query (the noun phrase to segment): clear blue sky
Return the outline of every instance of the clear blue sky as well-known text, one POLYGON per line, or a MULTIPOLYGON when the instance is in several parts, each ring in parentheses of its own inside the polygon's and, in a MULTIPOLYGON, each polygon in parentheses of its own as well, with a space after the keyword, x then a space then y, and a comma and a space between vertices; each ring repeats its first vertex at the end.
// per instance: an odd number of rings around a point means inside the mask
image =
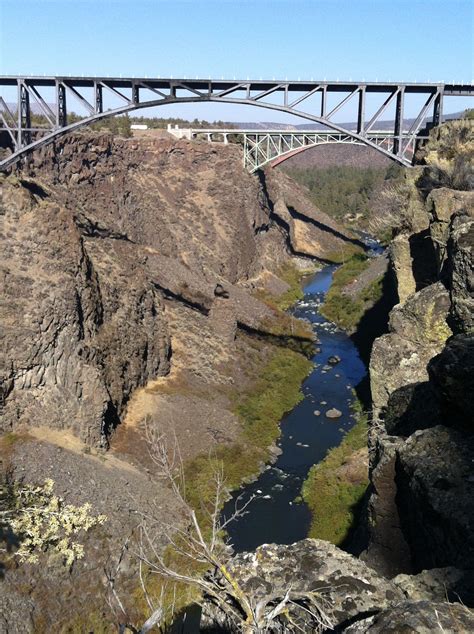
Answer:
MULTIPOLYGON (((0 0, 0 74, 63 74, 196 77, 309 78, 424 81, 473 81, 473 2, 468 0, 196 0, 189 2, 178 0, 0 0)), ((224 105, 211 113, 217 117, 226 113, 224 105)), ((201 105, 197 116, 205 116, 205 108, 201 105)))

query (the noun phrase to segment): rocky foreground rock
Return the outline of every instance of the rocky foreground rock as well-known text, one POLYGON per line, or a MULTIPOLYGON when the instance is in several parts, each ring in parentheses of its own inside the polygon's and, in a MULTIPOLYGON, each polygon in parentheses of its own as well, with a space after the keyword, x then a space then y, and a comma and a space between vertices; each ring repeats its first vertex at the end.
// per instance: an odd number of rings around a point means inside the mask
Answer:
MULTIPOLYGON (((269 603, 276 606, 288 596, 292 599, 286 610, 273 624, 272 632, 320 631, 353 632, 416 632, 422 634, 434 632, 469 632, 474 626, 474 612, 463 605, 446 603, 446 597, 454 597, 455 590, 461 586, 462 576, 456 569, 437 569, 412 577, 402 575, 390 580, 379 574, 360 560, 323 540, 307 539, 290 545, 263 545, 251 553, 242 553, 233 558, 227 569, 241 591, 249 598, 255 610, 269 603), (309 596, 314 607, 310 610, 305 608, 309 603, 309 596)), ((210 597, 204 605, 203 626, 228 631, 221 612, 210 597)))

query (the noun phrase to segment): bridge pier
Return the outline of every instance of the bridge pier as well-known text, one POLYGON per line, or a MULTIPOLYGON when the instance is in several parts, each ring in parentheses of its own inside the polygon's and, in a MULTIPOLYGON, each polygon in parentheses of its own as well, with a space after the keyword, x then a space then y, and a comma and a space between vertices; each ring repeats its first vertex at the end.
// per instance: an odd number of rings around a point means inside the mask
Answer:
POLYGON ((19 102, 18 117, 17 144, 19 148, 30 143, 31 141, 31 118, 30 95, 23 81, 18 86, 18 100, 19 102))

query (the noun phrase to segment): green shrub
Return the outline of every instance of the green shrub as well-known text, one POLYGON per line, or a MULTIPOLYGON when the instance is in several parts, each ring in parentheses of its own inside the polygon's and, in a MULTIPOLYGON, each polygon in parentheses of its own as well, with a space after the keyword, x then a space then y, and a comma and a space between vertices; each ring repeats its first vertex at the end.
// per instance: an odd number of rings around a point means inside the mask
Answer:
POLYGON ((364 495, 368 484, 368 476, 365 463, 357 462, 362 460, 361 452, 367 445, 367 416, 362 411, 358 403, 354 408, 358 417, 356 424, 344 437, 340 445, 330 450, 323 461, 313 466, 302 488, 302 497, 311 510, 312 520, 308 536, 329 541, 337 545, 342 545, 349 535, 354 519, 354 512, 364 495), (355 463, 351 474, 346 468, 351 459, 355 463))
POLYGON ((322 169, 308 168, 291 168, 286 171, 298 182, 308 188, 312 200, 316 206, 335 219, 343 221, 346 215, 360 216, 365 220, 370 214, 370 200, 378 188, 383 184, 384 180, 394 177, 398 172, 397 168, 392 167, 386 168, 362 168, 347 166, 333 166, 322 169))
POLYGON ((383 295, 383 276, 377 278, 360 291, 356 297, 351 297, 343 293, 344 288, 346 287, 368 268, 370 261, 365 255, 357 254, 340 267, 334 274, 332 284, 325 297, 324 303, 320 309, 320 313, 325 317, 347 331, 355 330, 365 312, 375 304, 383 295))

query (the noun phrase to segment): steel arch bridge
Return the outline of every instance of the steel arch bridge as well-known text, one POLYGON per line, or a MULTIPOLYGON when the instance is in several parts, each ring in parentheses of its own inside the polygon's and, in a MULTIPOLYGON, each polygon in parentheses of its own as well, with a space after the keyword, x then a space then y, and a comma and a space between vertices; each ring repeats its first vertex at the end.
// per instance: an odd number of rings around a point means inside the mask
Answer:
MULTIPOLYGON (((268 165, 275 166, 296 154, 317 146, 331 144, 357 145, 361 146, 365 144, 351 134, 333 131, 317 130, 272 130, 216 129, 190 129, 168 126, 168 132, 177 138, 198 139, 204 139, 211 143, 229 143, 229 137, 237 138, 243 145, 243 163, 247 170, 252 173, 268 165)), ((368 132, 367 137, 370 142, 385 150, 392 152, 395 140, 393 134, 387 131, 374 131, 368 132)), ((406 158, 412 158, 409 154, 406 158)))
POLYGON ((0 169, 5 170, 33 150, 52 142, 68 132, 105 118, 130 112, 140 108, 182 103, 211 102, 251 105, 297 116, 349 136, 355 140, 371 147, 406 166, 412 165, 408 155, 412 154, 419 133, 431 110, 433 126, 442 121, 443 99, 450 96, 474 96, 474 85, 434 83, 353 82, 307 81, 184 79, 80 77, 0 76, 0 122, 9 136, 13 153, 0 161, 0 169), (370 133, 392 105, 396 108, 392 131, 393 143, 390 149, 377 144, 370 133), (334 121, 333 116, 350 102, 357 103, 357 131, 348 130, 334 121), (408 131, 403 129, 405 101, 411 95, 422 96, 423 102, 408 131), (73 122, 68 121, 70 99, 79 104, 87 114, 83 119, 73 122), (383 101, 370 117, 366 116, 367 98, 373 95, 382 96, 383 101), (36 127, 32 126, 32 102, 47 124, 36 127), (12 108, 5 95, 13 89, 16 95, 16 104, 12 108))

